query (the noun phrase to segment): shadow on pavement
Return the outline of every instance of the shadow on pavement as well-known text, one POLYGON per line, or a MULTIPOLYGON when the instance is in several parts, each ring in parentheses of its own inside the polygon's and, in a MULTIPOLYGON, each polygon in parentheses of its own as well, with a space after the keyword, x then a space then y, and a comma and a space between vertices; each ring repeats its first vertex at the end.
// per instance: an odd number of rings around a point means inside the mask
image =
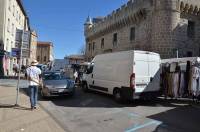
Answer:
MULTIPOLYGON (((94 91, 90 91, 86 93, 81 90, 81 88, 77 88, 76 90, 76 94, 73 97, 69 96, 59 96, 42 98, 39 93, 39 101, 50 101, 56 105, 56 106, 71 107, 89 107, 94 108, 98 107, 109 108, 131 107, 144 106, 158 107, 159 105, 165 107, 179 107, 182 105, 191 105, 195 104, 196 105, 200 105, 195 103, 190 100, 177 100, 169 99, 157 98, 153 100, 145 100, 139 99, 132 101, 127 102, 123 104, 122 104, 115 102, 112 96, 102 93, 94 91)), ((20 91, 22 93, 28 95, 28 88, 21 88, 20 91)))
POLYGON ((159 132, 166 131, 166 130, 170 132, 200 132, 200 128, 199 124, 200 118, 200 109, 198 108, 192 107, 189 105, 187 106, 183 106, 166 111, 158 114, 157 114, 147 117, 162 122, 162 124, 158 126, 154 132, 159 132))
POLYGON ((78 88, 74 97, 64 96, 58 97, 54 97, 44 98, 46 99, 41 98, 38 100, 43 101, 48 100, 55 104, 56 106, 71 107, 88 107, 95 108, 99 107, 108 108, 113 108, 128 107, 147 106, 157 107, 160 105, 166 107, 178 107, 182 105, 185 105, 192 104, 192 101, 184 100, 167 100, 158 98, 153 100, 136 100, 128 102, 124 104, 120 104, 114 101, 113 97, 109 95, 97 92, 92 91, 85 93, 79 88, 78 88))
POLYGON ((31 111, 31 108, 29 108, 21 106, 17 106, 12 109, 24 110, 28 110, 31 111))
POLYGON ((19 106, 8 104, 0 104, 0 108, 9 108, 21 110, 31 110, 31 109, 23 106, 19 106))
POLYGON ((14 108, 15 106, 16 105, 4 104, 0 104, 0 108, 14 108))
MULTIPOLYGON (((199 104, 196 104, 190 100, 178 100, 168 99, 166 100, 162 98, 158 98, 154 100, 135 100, 131 102, 127 102, 127 104, 119 104, 115 102, 111 96, 97 92, 95 92, 91 91, 87 93, 81 92, 83 91, 79 88, 78 88, 74 97, 64 96, 58 97, 54 97, 44 98, 46 99, 39 98, 40 101, 50 101, 57 106, 67 107, 92 108, 113 108, 132 107, 143 106, 160 107, 158 106, 167 107, 172 107, 172 109, 156 114, 149 116, 147 116, 147 118, 162 122, 162 124, 158 126, 157 127, 154 131, 155 132, 200 132, 199 121, 200 123, 200 109, 199 104)), ((27 94, 27 89, 21 89, 21 93, 27 94)), ((27 109, 25 108, 25 110, 29 110, 27 109)))

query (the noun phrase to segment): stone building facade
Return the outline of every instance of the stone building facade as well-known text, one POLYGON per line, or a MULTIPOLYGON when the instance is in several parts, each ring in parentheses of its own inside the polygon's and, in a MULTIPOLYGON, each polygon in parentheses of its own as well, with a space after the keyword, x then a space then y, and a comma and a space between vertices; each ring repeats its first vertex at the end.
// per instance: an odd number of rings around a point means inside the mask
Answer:
POLYGON ((37 41, 38 37, 36 31, 32 30, 31 32, 31 36, 30 49, 30 62, 34 61, 32 60, 37 60, 37 41))
POLYGON ((161 58, 168 58, 177 57, 177 52, 179 57, 194 56, 199 56, 200 52, 200 0, 129 0, 128 3, 122 6, 107 16, 100 20, 99 18, 97 22, 88 17, 84 26, 85 30, 86 50, 86 61, 90 61, 95 55, 109 52, 113 52, 127 50, 141 50, 157 52, 161 55, 161 58))
POLYGON ((41 64, 51 64, 49 63, 53 62, 54 58, 53 47, 53 43, 51 42, 37 42, 37 61, 41 64))
POLYGON ((84 59, 84 55, 68 55, 70 56, 66 56, 65 59, 65 61, 66 59, 69 65, 75 64, 79 64, 83 63, 85 58, 84 59))
MULTIPOLYGON (((30 30, 29 19, 26 12, 24 8, 21 0, 1 0, 0 3, 0 76, 8 75, 12 75, 13 69, 13 64, 15 63, 19 63, 19 61, 17 57, 12 55, 12 50, 18 48, 19 48, 17 43, 15 43, 16 34, 16 30, 18 29, 26 31, 28 31, 30 30)), ((23 58, 23 63, 27 62, 28 58, 23 58)))

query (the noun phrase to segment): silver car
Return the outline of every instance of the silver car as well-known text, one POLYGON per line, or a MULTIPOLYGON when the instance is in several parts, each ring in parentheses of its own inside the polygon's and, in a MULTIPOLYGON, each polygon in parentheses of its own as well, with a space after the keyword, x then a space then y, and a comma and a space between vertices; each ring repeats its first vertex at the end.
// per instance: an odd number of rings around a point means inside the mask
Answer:
POLYGON ((63 76, 62 73, 58 72, 44 72, 42 75, 43 83, 43 87, 41 89, 41 96, 45 97, 54 96, 65 95, 69 95, 73 96, 75 92, 75 87, 74 83, 75 84, 74 80, 69 79, 63 76))

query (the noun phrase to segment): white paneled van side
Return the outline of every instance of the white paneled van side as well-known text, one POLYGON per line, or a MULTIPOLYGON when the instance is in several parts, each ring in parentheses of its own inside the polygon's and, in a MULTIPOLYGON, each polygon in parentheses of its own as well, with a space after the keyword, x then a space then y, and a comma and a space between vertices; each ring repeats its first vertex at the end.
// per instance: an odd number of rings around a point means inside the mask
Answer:
POLYGON ((159 72, 160 62, 161 62, 159 54, 151 52, 143 51, 136 51, 130 50, 132 51, 125 51, 106 54, 97 55, 89 65, 87 71, 84 75, 83 80, 82 87, 84 91, 93 90, 113 95, 117 101, 122 100, 128 100, 137 98, 148 95, 151 96, 155 93, 159 92, 160 88, 159 83, 159 76, 160 78, 159 72))

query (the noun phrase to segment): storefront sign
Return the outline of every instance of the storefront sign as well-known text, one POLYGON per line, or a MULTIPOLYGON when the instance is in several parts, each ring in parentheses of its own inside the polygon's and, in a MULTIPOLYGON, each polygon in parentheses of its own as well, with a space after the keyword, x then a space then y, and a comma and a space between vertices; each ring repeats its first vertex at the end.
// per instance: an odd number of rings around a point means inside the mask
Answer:
POLYGON ((12 52, 11 53, 12 57, 16 57, 19 58, 20 56, 20 49, 18 48, 12 48, 12 52))

